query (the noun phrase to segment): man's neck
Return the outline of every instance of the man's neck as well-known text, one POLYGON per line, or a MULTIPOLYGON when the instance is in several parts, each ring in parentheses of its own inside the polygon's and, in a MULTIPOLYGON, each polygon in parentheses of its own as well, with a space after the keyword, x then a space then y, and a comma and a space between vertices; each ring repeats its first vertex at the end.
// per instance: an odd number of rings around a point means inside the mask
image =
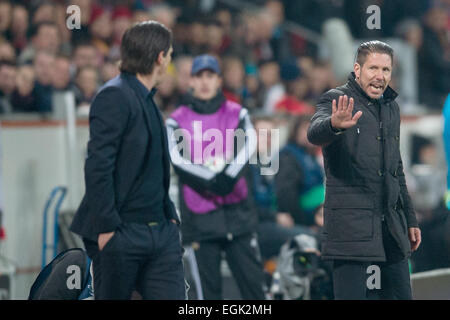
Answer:
POLYGON ((155 71, 150 74, 146 75, 140 74, 138 73, 136 76, 139 81, 150 91, 156 86, 157 82, 156 71, 154 70, 155 71))

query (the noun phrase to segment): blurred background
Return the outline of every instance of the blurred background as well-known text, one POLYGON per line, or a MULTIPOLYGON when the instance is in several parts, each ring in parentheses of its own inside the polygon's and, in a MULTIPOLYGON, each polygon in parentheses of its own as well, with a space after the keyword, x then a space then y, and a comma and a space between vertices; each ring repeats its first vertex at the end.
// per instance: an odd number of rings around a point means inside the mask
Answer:
MULTIPOLYGON (((412 0, 256 0, 252 1, 218 0, 115 0, 70 0, 16 1, 0 0, 0 211, 0 276, 0 298, 25 299, 34 280, 44 262, 48 262, 54 253, 62 248, 61 242, 69 242, 70 234, 64 235, 64 219, 55 217, 76 210, 84 191, 83 169, 87 143, 89 106, 98 89, 107 81, 119 74, 120 42, 124 31, 135 22, 153 19, 161 22, 173 31, 173 60, 156 94, 156 102, 166 116, 176 108, 189 88, 190 70, 193 56, 206 53, 216 55, 221 61, 225 96, 249 109, 254 121, 266 128, 280 129, 280 143, 273 147, 276 151, 288 141, 296 119, 314 112, 314 105, 321 94, 345 82, 353 66, 356 49, 362 41, 377 39, 389 43, 394 49, 395 60, 391 86, 400 94, 397 99, 402 114, 401 149, 408 186, 422 229, 423 243, 411 260, 411 273, 450 268, 450 220, 443 200, 447 187, 447 167, 444 150, 442 109, 450 90, 450 1, 412 0), (71 30, 66 23, 72 12, 67 12, 68 5, 77 5, 80 9, 80 28, 71 30), (379 7, 379 28, 370 28, 374 13, 366 11, 371 4, 379 7)), ((315 225, 304 226, 316 230, 321 225, 320 218, 315 225)), ((177 187, 171 189, 172 198, 177 201, 177 187)), ((320 149, 314 152, 320 164, 320 149)), ((71 245, 77 245, 77 239, 72 239, 71 245)), ((268 273, 274 268, 267 264, 268 273)))

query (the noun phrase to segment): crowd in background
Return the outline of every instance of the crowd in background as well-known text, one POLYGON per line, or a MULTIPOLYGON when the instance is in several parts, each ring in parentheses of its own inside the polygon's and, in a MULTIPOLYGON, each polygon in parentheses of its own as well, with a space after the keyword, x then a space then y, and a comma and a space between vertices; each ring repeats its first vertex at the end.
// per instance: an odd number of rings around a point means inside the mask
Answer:
MULTIPOLYGON (((195 55, 207 53, 215 55, 221 60, 224 95, 229 99, 240 103, 254 115, 263 114, 267 117, 278 115, 312 115, 317 98, 328 90, 341 84, 336 78, 330 61, 319 59, 318 46, 300 33, 287 31, 286 22, 292 22, 320 34, 324 22, 331 18, 340 18, 345 21, 355 39, 373 39, 393 37, 402 39, 417 50, 418 99, 428 113, 440 113, 446 97, 450 91, 450 1, 414 0, 367 1, 351 0, 314 0, 308 1, 286 0, 260 0, 248 1, 252 6, 238 8, 232 4, 236 1, 197 0, 125 0, 121 1, 107 0, 35 0, 0 0, 0 114, 21 113, 49 113, 60 107, 53 100, 54 93, 69 91, 74 94, 78 115, 87 115, 90 104, 100 86, 119 73, 121 38, 126 29, 134 23, 153 19, 161 22, 173 31, 173 58, 163 82, 159 85, 155 100, 166 116, 180 104, 188 90, 192 60, 195 55), (381 8, 381 29, 370 30, 366 26, 366 8, 375 3, 381 8), (66 24, 68 4, 81 8, 81 24, 79 29, 69 30, 66 24)), ((433 162, 435 146, 428 141, 418 141, 417 163, 433 162)), ((298 222, 281 214, 273 220, 288 228, 298 222)), ((308 225, 318 227, 321 223, 319 214, 308 225)))
POLYGON ((66 24, 68 2, 61 0, 21 1, 0 0, 0 112, 50 112, 59 106, 53 106, 51 96, 54 91, 73 90, 77 106, 88 106, 99 87, 105 82, 118 74, 119 44, 124 31, 135 22, 152 19, 160 21, 173 30, 174 61, 158 91, 157 97, 162 110, 169 112, 175 108, 189 87, 189 73, 192 56, 203 53, 216 54, 223 62, 224 94, 230 99, 240 102, 252 111, 261 110, 266 113, 285 112, 295 114, 311 113, 317 97, 327 90, 337 85, 330 62, 319 59, 317 45, 301 35, 288 32, 285 26, 288 20, 320 33, 322 24, 328 19, 335 17, 345 20, 355 38, 380 38, 393 37, 402 38, 417 49, 419 92, 419 100, 432 111, 439 111, 449 90, 450 58, 450 1, 421 0, 409 1, 298 1, 280 0, 248 1, 252 6, 241 9, 229 5, 227 1, 170 1, 152 0, 104 1, 82 0, 69 1, 81 9, 81 28, 69 30, 66 24), (381 9, 381 29, 370 30, 365 26, 367 17, 365 10, 369 4, 378 4, 381 9))

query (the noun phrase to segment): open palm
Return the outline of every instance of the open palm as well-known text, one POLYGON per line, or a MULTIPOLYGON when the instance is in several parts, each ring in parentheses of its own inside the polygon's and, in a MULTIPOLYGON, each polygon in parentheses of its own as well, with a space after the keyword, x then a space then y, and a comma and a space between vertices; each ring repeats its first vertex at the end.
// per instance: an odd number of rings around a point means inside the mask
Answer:
POLYGON ((339 97, 337 104, 335 99, 333 99, 332 104, 332 110, 331 123, 333 128, 340 129, 347 129, 354 126, 362 115, 362 111, 357 111, 353 117, 352 113, 354 105, 354 99, 352 98, 349 99, 346 95, 339 97))

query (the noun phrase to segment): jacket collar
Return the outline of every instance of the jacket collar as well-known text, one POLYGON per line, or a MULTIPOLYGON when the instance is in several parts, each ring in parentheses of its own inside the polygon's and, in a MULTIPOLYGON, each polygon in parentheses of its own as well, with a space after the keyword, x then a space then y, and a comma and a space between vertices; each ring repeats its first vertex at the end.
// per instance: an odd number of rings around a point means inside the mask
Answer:
POLYGON ((368 96, 366 93, 356 81, 355 79, 356 77, 354 72, 351 72, 348 78, 348 85, 353 89, 370 101, 374 101, 381 100, 385 102, 391 101, 395 100, 398 95, 399 94, 388 85, 381 98, 379 99, 374 99, 368 96))
POLYGON ((152 88, 151 90, 148 90, 138 78, 134 74, 127 72, 122 72, 122 76, 129 80, 130 84, 136 89, 139 95, 145 100, 146 102, 149 97, 153 98, 157 90, 156 88, 152 88))

